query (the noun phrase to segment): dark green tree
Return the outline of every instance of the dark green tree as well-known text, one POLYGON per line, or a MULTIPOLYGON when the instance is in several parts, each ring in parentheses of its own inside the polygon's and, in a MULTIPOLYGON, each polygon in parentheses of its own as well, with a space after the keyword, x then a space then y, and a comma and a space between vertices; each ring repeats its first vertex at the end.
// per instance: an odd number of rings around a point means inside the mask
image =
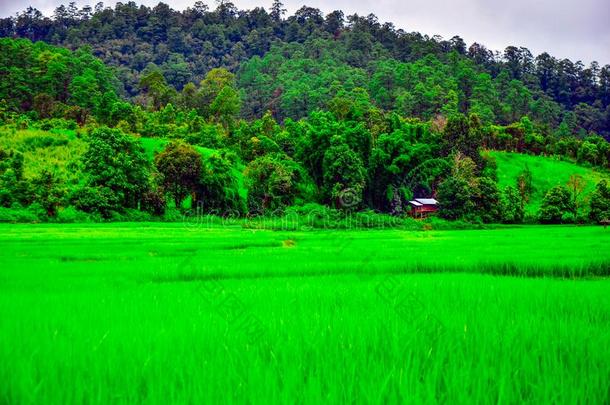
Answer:
MULTIPOLYGON (((190 195, 194 195, 199 185, 202 172, 202 158, 200 153, 192 146, 182 141, 175 140, 169 143, 164 150, 155 156, 154 161, 157 171, 162 175, 161 185, 172 197, 177 208, 180 208, 183 201, 190 195)), ((195 204, 196 200, 191 202, 195 204)))
POLYGON ((330 147, 326 150, 323 161, 324 185, 323 192, 326 200, 332 204, 335 208, 352 209, 356 209, 362 204, 366 173, 362 160, 345 142, 340 136, 334 136, 331 140, 330 147))
POLYGON ((559 185, 549 190, 545 195, 540 209, 539 216, 541 222, 554 224, 574 222, 576 208, 573 202, 572 194, 570 192, 565 186, 559 185))
POLYGON ((592 193, 590 201, 590 209, 589 216, 592 221, 596 222, 600 222, 604 220, 610 220, 610 186, 606 180, 603 180, 598 183, 594 192, 592 193))

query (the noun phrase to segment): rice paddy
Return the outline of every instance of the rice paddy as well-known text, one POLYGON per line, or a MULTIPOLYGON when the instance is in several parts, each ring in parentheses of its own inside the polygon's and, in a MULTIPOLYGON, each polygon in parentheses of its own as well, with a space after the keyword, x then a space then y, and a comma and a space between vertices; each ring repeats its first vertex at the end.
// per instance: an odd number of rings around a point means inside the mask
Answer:
POLYGON ((291 231, 249 230, 236 226, 185 227, 180 224, 116 224, 74 225, 0 225, 0 403, 66 404, 295 403, 607 403, 610 399, 610 248, 610 230, 602 227, 504 227, 492 230, 428 231, 377 230, 291 231))

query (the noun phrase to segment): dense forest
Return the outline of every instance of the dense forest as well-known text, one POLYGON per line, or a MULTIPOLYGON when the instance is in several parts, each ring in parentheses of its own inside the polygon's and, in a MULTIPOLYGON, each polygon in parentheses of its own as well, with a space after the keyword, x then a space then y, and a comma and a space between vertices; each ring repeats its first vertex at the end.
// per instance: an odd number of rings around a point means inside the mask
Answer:
POLYGON ((94 55, 116 69, 117 76, 122 84, 121 94, 141 102, 141 77, 160 71, 169 86, 182 93, 189 82, 199 84, 211 69, 222 67, 235 74, 244 98, 242 116, 246 118, 260 117, 266 110, 271 110, 276 119, 301 118, 316 108, 323 108, 336 94, 363 87, 376 105, 384 109, 394 109, 401 114, 426 119, 435 114, 456 111, 463 113, 476 112, 486 122, 509 124, 527 114, 532 120, 554 127, 563 124, 563 130, 574 134, 594 132, 603 136, 610 136, 610 66, 601 66, 595 62, 588 66, 565 59, 559 60, 546 53, 534 57, 527 48, 510 46, 501 53, 494 53, 477 43, 467 46, 459 36, 446 40, 396 29, 391 23, 380 23, 375 16, 346 16, 339 10, 324 16, 320 10, 304 6, 292 16, 286 17, 282 4, 276 0, 269 12, 262 8, 239 10, 229 1, 220 1, 214 11, 200 1, 182 12, 173 10, 163 2, 152 8, 130 2, 117 4, 114 10, 99 3, 94 7, 77 8, 74 3, 57 8, 51 18, 30 7, 16 17, 0 19, 0 36, 29 38, 74 49, 89 45, 94 55))
POLYGON ((260 7, 246 12, 222 0, 213 11, 199 1, 181 13, 162 3, 152 8, 119 2, 114 9, 99 5, 79 9, 73 4, 58 7, 51 18, 32 8, 0 22, 0 116, 4 140, 0 145, 0 204, 8 210, 38 209, 46 220, 76 212, 112 219, 130 212, 144 212, 158 216, 190 204, 205 212, 228 212, 256 215, 314 203, 349 211, 371 210, 398 216, 407 212, 410 198, 434 196, 441 202, 441 217, 486 222, 551 222, 598 221, 610 217, 610 187, 602 180, 588 201, 580 201, 583 178, 549 189, 536 218, 525 218, 523 207, 531 193, 531 174, 526 167, 515 186, 499 189, 494 159, 485 151, 496 150, 551 156, 605 171, 610 161, 610 67, 559 60, 545 53, 535 57, 525 47, 509 47, 499 55, 474 42, 469 48, 459 36, 446 40, 396 29, 391 23, 380 23, 375 16, 346 16, 338 10, 325 16, 317 9, 304 7, 288 18, 279 0, 267 11, 260 7), (67 167, 26 170, 27 157, 44 147, 65 147, 67 167), (143 145, 152 139, 163 145, 149 157, 143 145))

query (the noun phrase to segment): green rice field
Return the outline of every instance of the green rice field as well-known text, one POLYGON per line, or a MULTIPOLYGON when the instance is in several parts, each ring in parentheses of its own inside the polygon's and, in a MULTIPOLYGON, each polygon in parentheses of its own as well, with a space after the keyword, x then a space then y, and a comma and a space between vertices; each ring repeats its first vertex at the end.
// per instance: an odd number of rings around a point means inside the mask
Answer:
POLYGON ((301 403, 590 404, 610 403, 610 227, 503 227, 488 230, 408 231, 394 229, 273 231, 244 229, 238 224, 199 227, 160 223, 118 224, 78 224, 0 225, 0 404, 132 404, 301 403))

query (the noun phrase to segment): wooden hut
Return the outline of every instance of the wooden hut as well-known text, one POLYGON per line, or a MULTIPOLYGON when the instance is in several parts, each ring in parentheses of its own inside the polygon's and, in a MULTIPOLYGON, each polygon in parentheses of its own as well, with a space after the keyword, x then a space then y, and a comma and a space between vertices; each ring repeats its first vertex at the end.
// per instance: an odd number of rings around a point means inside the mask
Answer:
POLYGON ((416 218, 424 218, 438 210, 438 200, 431 198, 417 198, 409 202, 411 209, 411 215, 416 218))

